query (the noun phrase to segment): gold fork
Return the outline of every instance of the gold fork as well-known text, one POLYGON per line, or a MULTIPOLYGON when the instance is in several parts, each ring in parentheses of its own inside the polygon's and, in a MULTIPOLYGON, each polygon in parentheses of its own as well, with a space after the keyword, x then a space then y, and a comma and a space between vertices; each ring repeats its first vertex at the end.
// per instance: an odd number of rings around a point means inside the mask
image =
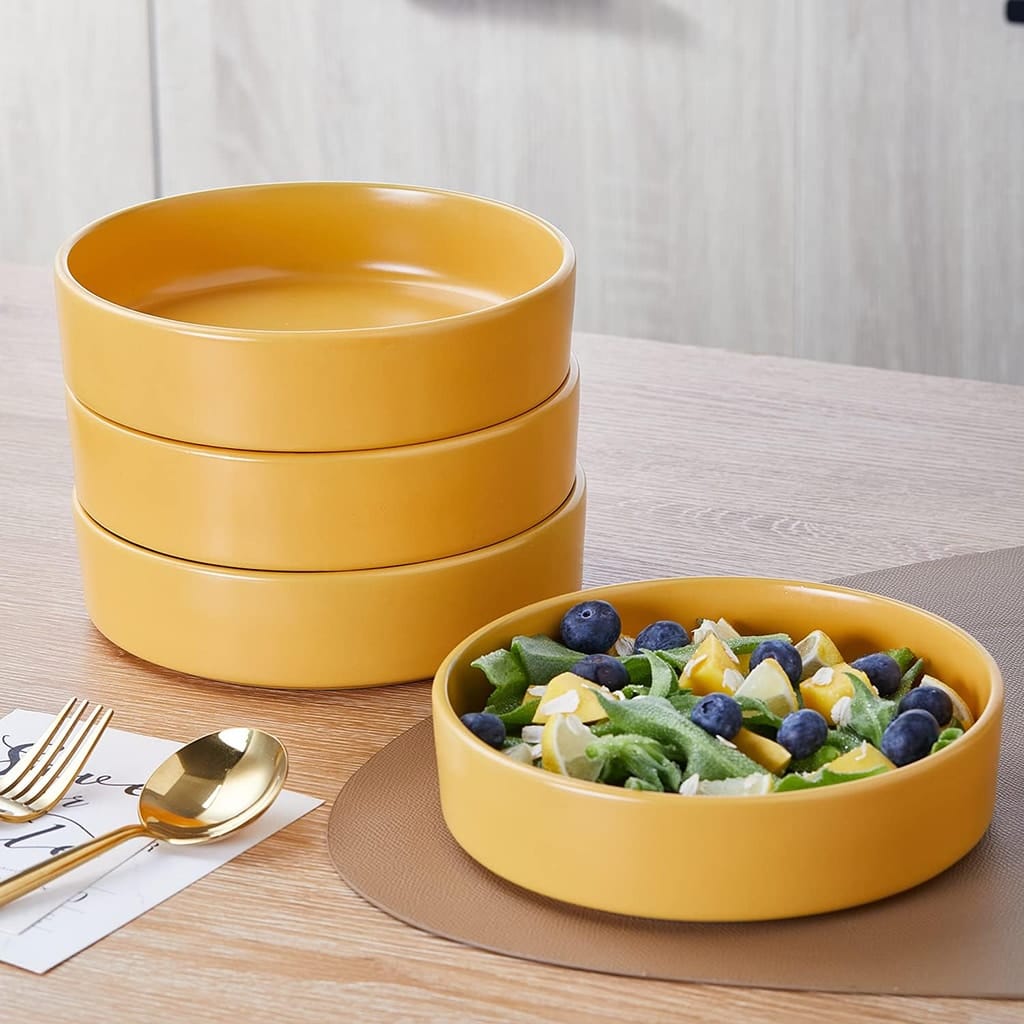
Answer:
POLYGON ((46 813, 60 801, 82 769, 110 721, 113 711, 97 704, 77 732, 89 703, 71 698, 45 732, 5 775, 0 776, 0 821, 15 822, 29 821, 46 813))

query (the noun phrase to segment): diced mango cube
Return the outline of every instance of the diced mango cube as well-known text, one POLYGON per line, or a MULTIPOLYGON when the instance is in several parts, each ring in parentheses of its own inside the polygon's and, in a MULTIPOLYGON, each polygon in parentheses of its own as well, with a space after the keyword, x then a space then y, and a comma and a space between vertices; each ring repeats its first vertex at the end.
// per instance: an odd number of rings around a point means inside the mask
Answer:
POLYGON ((679 680, 679 689, 689 689, 700 696, 713 692, 723 692, 731 695, 742 682, 742 675, 739 671, 739 659, 722 641, 715 633, 709 633, 702 641, 685 666, 679 680))
POLYGON ((792 756, 788 750, 774 741, 759 734, 742 727, 739 732, 733 737, 732 741, 741 752, 773 774, 781 774, 789 764, 792 756))
POLYGON ((873 690, 867 676, 861 671, 853 668, 843 661, 831 666, 823 666, 811 678, 800 683, 800 692, 805 707, 818 711, 831 724, 837 724, 831 713, 835 705, 842 697, 854 698, 856 692, 848 674, 852 674, 863 680, 866 685, 873 690))
POLYGON ((813 676, 820 668, 836 665, 844 661, 835 643, 823 630, 814 630, 796 644, 796 650, 800 654, 803 666, 802 679, 807 679, 813 676))
POLYGON ((828 764, 827 768, 829 772, 837 774, 860 774, 881 769, 890 770, 895 768, 894 764, 879 750, 871 744, 866 742, 842 755, 828 764))
POLYGON ((601 706, 596 695, 597 686, 570 672, 563 672, 549 682, 532 720, 537 724, 545 724, 552 715, 560 713, 574 715, 586 724, 607 718, 607 714, 601 706))

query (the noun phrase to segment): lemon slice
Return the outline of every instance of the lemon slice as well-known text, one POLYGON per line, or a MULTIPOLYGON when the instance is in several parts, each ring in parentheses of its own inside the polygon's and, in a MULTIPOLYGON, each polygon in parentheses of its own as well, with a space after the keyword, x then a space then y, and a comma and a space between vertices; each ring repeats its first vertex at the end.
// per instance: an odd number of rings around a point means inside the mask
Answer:
POLYGON ((576 716, 559 713, 551 716, 545 724, 541 740, 541 764, 544 769, 574 778, 595 781, 601 769, 600 761, 588 758, 585 750, 595 739, 589 728, 576 716))
POLYGON ((780 718, 784 718, 790 713, 798 710, 798 703, 789 677, 774 658, 768 658, 757 665, 737 689, 735 693, 736 697, 745 696, 758 699, 771 711, 780 718))
POLYGON ((719 780, 701 780, 698 789, 699 793, 705 795, 742 796, 762 795, 772 792, 774 781, 773 775, 758 773, 749 776, 719 780))
POLYGON ((796 649, 802 659, 803 669, 802 678, 806 680, 811 677, 821 668, 841 663, 843 659, 835 644, 827 634, 820 630, 814 630, 796 644, 796 649))
POLYGON ((953 714, 962 724, 965 731, 974 724, 974 716, 962 698, 953 688, 933 677, 926 674, 921 678, 920 687, 931 686, 941 690, 949 696, 953 707, 953 714))

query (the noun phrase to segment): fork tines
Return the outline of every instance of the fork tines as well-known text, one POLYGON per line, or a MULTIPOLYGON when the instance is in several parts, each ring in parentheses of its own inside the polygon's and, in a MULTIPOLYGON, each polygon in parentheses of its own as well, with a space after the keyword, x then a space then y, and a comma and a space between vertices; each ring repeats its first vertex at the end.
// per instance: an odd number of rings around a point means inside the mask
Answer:
POLYGON ((60 798, 80 771, 103 733, 113 713, 101 705, 94 705, 90 714, 84 718, 90 702, 73 698, 68 701, 45 732, 5 775, 0 777, 0 798, 33 806, 48 794, 54 794, 53 803, 60 798))

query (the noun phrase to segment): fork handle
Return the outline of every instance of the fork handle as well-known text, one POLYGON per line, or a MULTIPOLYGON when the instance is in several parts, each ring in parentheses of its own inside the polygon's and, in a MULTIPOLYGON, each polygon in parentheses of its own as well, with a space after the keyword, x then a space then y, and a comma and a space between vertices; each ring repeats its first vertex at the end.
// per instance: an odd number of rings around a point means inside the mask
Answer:
POLYGON ((0 907, 19 898, 86 862, 102 854, 123 842, 148 835, 146 828, 141 823, 122 827, 97 837, 18 873, 0 882, 0 907))

